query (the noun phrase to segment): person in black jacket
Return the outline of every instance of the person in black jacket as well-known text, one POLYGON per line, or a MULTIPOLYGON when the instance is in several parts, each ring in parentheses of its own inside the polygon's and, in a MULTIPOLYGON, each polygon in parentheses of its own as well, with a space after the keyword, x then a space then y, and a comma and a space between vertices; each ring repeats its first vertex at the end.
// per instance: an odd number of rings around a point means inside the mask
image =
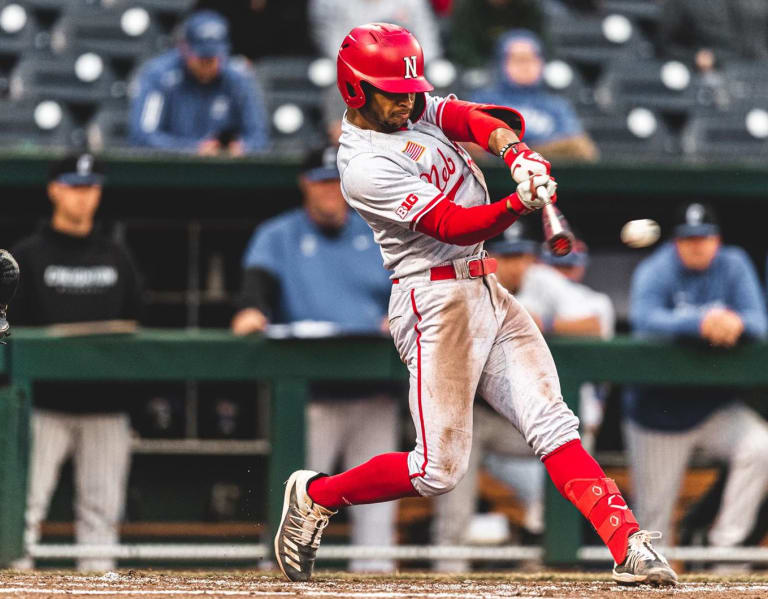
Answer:
MULTIPOLYGON (((138 319, 140 309, 140 279, 126 248, 96 230, 93 218, 99 206, 104 175, 99 164, 91 154, 70 155, 52 166, 47 191, 54 210, 50 221, 35 234, 21 241, 13 250, 22 272, 18 293, 11 303, 15 325, 37 326, 66 323, 138 319)), ((42 383, 35 384, 33 396, 32 437, 25 540, 27 547, 38 542, 40 524, 46 515, 62 464, 71 456, 74 462, 76 534, 78 544, 109 545, 118 542, 118 525, 123 513, 130 459, 130 429, 126 400, 115 386, 102 383, 42 383)), ((114 569, 114 560, 107 558, 90 558, 78 560, 78 568, 85 571, 114 569)), ((27 556, 14 565, 23 568, 32 567, 32 560, 27 556)))

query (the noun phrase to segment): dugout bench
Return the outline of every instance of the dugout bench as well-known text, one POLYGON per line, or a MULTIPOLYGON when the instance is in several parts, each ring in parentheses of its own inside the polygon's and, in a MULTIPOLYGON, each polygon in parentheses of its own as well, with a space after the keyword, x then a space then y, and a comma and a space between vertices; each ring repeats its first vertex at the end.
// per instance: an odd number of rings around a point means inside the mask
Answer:
MULTIPOLYGON (((408 375, 388 338, 348 338, 305 340, 269 340, 257 337, 238 338, 223 330, 168 330, 148 329, 132 335, 70 338, 52 338, 42 329, 16 329, 9 345, 0 350, 0 369, 12 382, 0 395, 0 523, 0 568, 21 552, 28 452, 28 419, 32 382, 42 380, 174 381, 192 379, 202 381, 267 381, 271 386, 271 429, 268 484, 268 521, 273 527, 279 520, 282 503, 282 485, 288 473, 303 466, 304 442, 304 408, 310 380, 405 380, 408 375)), ((609 342, 578 339, 550 339, 550 344, 560 376, 564 398, 573 407, 577 407, 580 384, 586 380, 626 383, 768 386, 768 345, 753 344, 727 351, 621 337, 609 342)), ((575 564, 581 543, 582 516, 548 483, 544 558, 549 565, 575 564)))

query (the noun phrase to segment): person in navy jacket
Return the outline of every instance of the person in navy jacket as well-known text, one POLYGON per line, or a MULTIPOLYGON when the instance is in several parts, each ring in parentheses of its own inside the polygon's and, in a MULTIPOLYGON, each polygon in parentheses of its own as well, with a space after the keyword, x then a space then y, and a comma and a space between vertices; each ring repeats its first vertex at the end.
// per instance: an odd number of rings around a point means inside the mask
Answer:
POLYGON ((249 67, 241 60, 230 60, 229 28, 225 19, 214 11, 199 11, 191 15, 182 26, 181 41, 177 47, 148 61, 142 68, 137 80, 130 118, 130 138, 138 146, 208 155, 226 154, 237 156, 266 149, 269 142, 269 124, 262 91, 249 67))
MULTIPOLYGON (((634 483, 636 511, 650 528, 660 530, 668 540, 673 508, 689 458, 695 450, 728 462, 729 470, 721 505, 708 537, 711 546, 733 546, 742 543, 755 524, 757 512, 768 487, 768 425, 758 414, 737 399, 738 389, 702 387, 640 387, 627 390, 624 397, 625 434, 634 483)), ((630 298, 630 319, 634 334, 642 336, 664 336, 708 345, 726 351, 745 341, 765 339, 768 327, 763 297, 754 267, 742 248, 722 245, 719 227, 711 209, 699 203, 686 205, 674 233, 674 240, 663 245, 639 265, 633 276, 630 298)))

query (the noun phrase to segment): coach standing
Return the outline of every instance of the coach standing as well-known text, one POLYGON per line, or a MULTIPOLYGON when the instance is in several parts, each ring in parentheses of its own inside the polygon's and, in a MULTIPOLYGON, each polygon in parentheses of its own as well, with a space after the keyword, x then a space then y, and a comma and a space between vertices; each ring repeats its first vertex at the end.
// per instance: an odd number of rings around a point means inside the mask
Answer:
MULTIPOLYGON (((35 234, 21 241, 13 250, 23 273, 18 293, 12 304, 15 325, 42 326, 60 323, 137 319, 140 307, 140 288, 137 273, 125 248, 94 228, 94 216, 99 206, 104 178, 102 169, 91 154, 71 155, 51 167, 47 192, 53 207, 52 219, 35 234)), ((36 383, 34 390, 32 421, 32 445, 26 519, 25 541, 27 546, 37 543, 40 535, 40 524, 46 515, 63 463, 71 456, 74 462, 76 538, 79 545, 114 545, 118 539, 118 524, 123 514, 130 459, 130 430, 126 403, 115 385, 88 383, 36 383)), ((80 559, 77 566, 84 571, 108 570, 114 568, 114 560, 107 558, 80 559)), ((23 558, 16 567, 32 567, 32 559, 23 558)))
MULTIPOLYGON (((758 510, 768 488, 768 426, 758 414, 736 399, 737 390, 707 386, 693 387, 640 387, 627 391, 624 398, 625 432, 638 516, 669 538, 672 513, 687 464, 694 449, 727 462, 730 467, 720 508, 708 536, 708 543, 715 547, 737 546, 744 540, 754 526, 758 510)), ((699 340, 726 351, 746 339, 764 339, 768 328, 761 290, 756 273, 746 254, 741 248, 721 245, 720 230, 711 209, 699 202, 685 206, 674 232, 674 240, 662 246, 639 265, 633 276, 630 300, 630 319, 635 334, 672 336, 678 339, 699 340)))

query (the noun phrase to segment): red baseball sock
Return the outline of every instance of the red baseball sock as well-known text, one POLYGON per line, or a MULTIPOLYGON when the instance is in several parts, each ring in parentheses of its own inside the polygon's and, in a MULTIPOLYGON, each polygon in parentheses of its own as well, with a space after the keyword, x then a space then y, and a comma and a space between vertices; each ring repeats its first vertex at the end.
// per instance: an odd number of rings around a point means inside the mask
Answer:
POLYGON ((364 463, 338 475, 320 477, 311 482, 307 491, 312 500, 324 507, 334 509, 346 505, 354 505, 383 502, 403 497, 418 495, 411 482, 407 462, 408 452, 399 452, 379 455, 364 463))
POLYGON ((608 548, 617 563, 621 563, 625 560, 629 536, 639 529, 638 523, 622 496, 615 482, 607 477, 597 462, 582 447, 580 440, 573 440, 560 447, 545 457, 543 461, 553 482, 561 494, 574 504, 590 522, 608 548))

